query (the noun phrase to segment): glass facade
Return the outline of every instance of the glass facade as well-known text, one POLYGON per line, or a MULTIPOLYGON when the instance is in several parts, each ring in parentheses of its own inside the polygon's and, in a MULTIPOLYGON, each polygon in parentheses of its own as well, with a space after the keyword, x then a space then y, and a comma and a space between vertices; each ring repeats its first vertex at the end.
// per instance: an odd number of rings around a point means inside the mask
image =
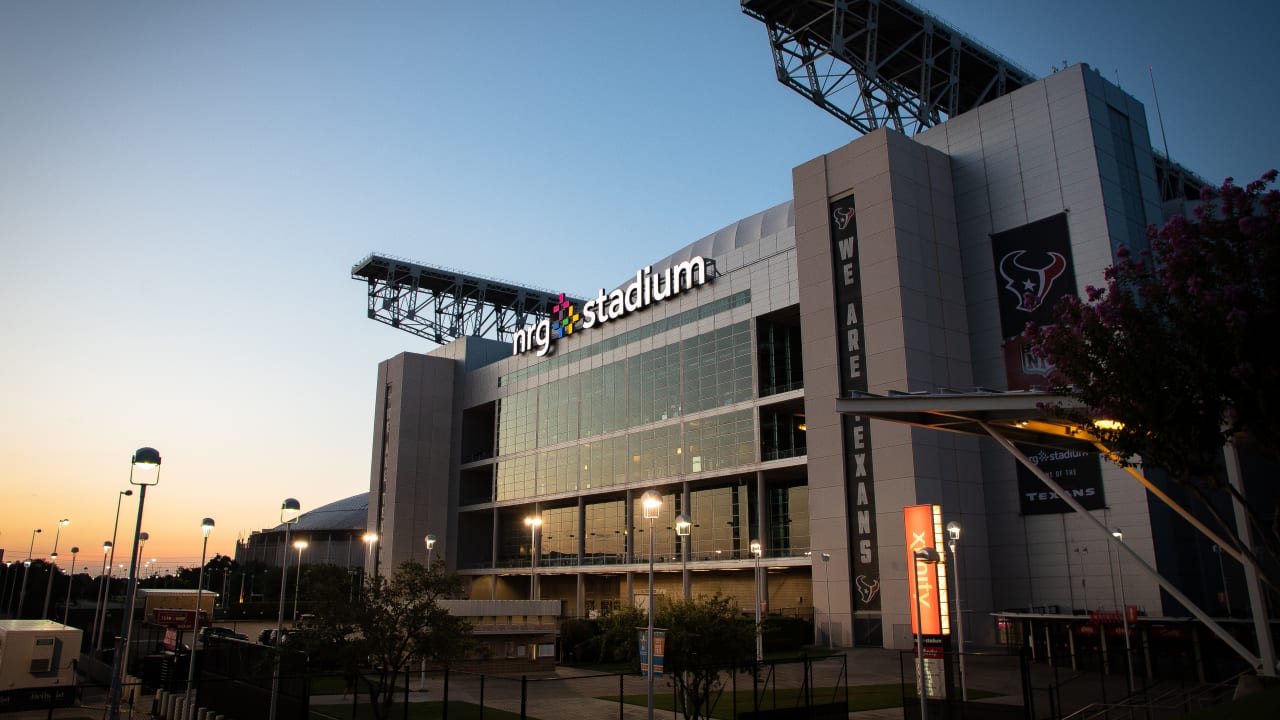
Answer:
POLYGON ((753 410, 741 410, 694 421, 646 427, 693 413, 751 400, 753 396, 750 322, 741 322, 639 354, 585 373, 512 394, 499 402, 497 500, 514 500, 627 483, 650 482, 680 475, 734 467, 754 463, 753 410), (595 440, 594 436, 634 427, 644 427, 628 434, 595 440), (566 448, 554 447, 583 439, 589 441, 566 448), (536 456, 519 454, 543 448, 536 456))

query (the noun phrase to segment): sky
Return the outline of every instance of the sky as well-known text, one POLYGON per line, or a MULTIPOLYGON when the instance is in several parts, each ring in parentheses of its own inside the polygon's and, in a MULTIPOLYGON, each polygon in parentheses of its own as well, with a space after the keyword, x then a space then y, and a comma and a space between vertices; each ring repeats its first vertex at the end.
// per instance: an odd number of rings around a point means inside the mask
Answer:
MULTIPOLYGON (((9 561, 32 555, 49 556, 61 517, 60 558, 79 545, 79 567, 97 574, 135 448, 153 446, 164 457, 159 485, 148 489, 141 528, 152 536, 142 553, 163 571, 199 563, 202 517, 216 519, 207 554, 232 554, 237 537, 277 524, 283 499, 296 497, 306 511, 369 488, 377 363, 402 351, 428 352, 433 344, 366 318, 365 285, 350 278, 350 268, 371 251, 577 295, 624 281, 631 271, 742 218, 789 199, 792 167, 853 140, 856 132, 776 81, 764 25, 742 14, 737 0, 410 2, 40 2, 0 2, 0 545, 9 561)), ((1030 3, 1020 0, 937 0, 919 5, 1039 77, 1066 63, 1086 62, 1146 104, 1155 147, 1162 147, 1149 67, 1153 70, 1170 156, 1212 182, 1253 179, 1280 163, 1280 95, 1274 91, 1274 34, 1280 27, 1280 6, 1263 0, 1213 7, 1187 1, 1030 3)), ((127 546, 138 515, 137 494, 123 502, 119 545, 127 546)))

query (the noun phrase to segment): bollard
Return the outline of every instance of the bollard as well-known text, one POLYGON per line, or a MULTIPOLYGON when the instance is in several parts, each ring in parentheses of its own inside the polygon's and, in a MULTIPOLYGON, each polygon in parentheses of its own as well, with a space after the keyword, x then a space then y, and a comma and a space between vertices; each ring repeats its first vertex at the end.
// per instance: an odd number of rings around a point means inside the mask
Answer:
POLYGON ((161 689, 156 692, 153 702, 153 715, 164 719, 164 707, 166 692, 161 689))
POLYGON ((174 693, 166 693, 165 702, 163 708, 163 718, 170 719, 174 718, 174 714, 177 697, 174 693))

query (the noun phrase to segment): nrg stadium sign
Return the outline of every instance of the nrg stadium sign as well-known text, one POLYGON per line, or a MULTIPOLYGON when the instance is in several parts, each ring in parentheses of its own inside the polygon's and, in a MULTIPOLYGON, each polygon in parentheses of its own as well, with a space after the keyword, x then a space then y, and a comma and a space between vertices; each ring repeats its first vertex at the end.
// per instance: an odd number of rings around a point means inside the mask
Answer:
POLYGON ((582 303, 581 312, 561 294, 558 303, 552 307, 552 315, 537 324, 515 332, 512 344, 512 355, 520 355, 535 349, 538 357, 545 356, 553 351, 555 341, 580 329, 587 329, 618 319, 689 290, 702 286, 709 281, 708 266, 715 267, 712 262, 698 256, 654 274, 650 265, 636 272, 635 279, 624 288, 607 293, 601 287, 597 296, 582 303))

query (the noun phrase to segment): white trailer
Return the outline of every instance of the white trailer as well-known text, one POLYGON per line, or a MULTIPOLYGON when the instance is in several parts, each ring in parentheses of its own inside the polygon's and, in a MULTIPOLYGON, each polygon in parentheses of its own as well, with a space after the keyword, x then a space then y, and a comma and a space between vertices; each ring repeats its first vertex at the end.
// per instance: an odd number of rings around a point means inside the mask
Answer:
POLYGON ((16 690, 46 688, 61 686, 75 686, 77 681, 75 669, 81 650, 82 630, 49 620, 21 619, 0 620, 0 694, 16 690))

